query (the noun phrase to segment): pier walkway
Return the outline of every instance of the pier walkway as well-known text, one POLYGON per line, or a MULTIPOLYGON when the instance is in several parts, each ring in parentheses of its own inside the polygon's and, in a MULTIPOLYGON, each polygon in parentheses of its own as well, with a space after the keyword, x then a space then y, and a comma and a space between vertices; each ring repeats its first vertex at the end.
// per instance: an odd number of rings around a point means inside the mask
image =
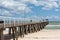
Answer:
POLYGON ((5 39, 3 32, 7 27, 9 30, 8 34, 11 35, 12 35, 13 40, 18 40, 18 38, 19 36, 24 37, 24 35, 28 35, 26 34, 31 33, 37 32, 45 28, 46 24, 47 26, 49 22, 48 23, 48 19, 46 19, 39 21, 27 21, 29 22, 25 21, 23 21, 16 19, 18 20, 11 20, 3 19, 5 20, 0 20, 0 40, 5 40, 4 37, 5 39))

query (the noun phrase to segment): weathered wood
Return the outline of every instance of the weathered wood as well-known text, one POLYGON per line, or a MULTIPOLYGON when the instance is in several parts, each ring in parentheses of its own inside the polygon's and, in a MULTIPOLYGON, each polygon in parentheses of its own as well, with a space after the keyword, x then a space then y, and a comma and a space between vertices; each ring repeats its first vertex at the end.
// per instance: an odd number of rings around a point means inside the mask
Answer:
POLYGON ((22 27, 21 26, 19 27, 20 35, 22 38, 22 27))
POLYGON ((3 32, 4 28, 3 24, 4 25, 3 23, 5 22, 0 20, 0 40, 4 40, 3 32))
POLYGON ((24 37, 24 26, 21 26, 19 27, 20 31, 20 36, 23 37, 24 37))
POLYGON ((24 26, 22 26, 22 37, 24 37, 24 26))
POLYGON ((40 25, 38 23, 38 31, 40 31, 40 25))
POLYGON ((3 32, 3 28, 0 28, 0 40, 4 40, 3 32))
POLYGON ((31 31, 33 34, 34 30, 34 25, 32 23, 31 27, 31 31))
POLYGON ((26 25, 26 34, 28 34, 28 27, 30 26, 26 25))
POLYGON ((13 40, 15 40, 15 28, 12 28, 12 32, 13 40))
POLYGON ((14 40, 18 40, 18 35, 16 27, 12 27, 13 39, 14 40))
POLYGON ((29 25, 29 33, 31 33, 31 25, 29 25))
POLYGON ((11 35, 12 28, 10 26, 9 31, 9 35, 11 35))
POLYGON ((16 40, 18 40, 18 35, 17 28, 15 28, 15 34, 16 40))
POLYGON ((40 24, 40 28, 42 31, 42 24, 40 24))
POLYGON ((28 34, 28 25, 25 25, 24 28, 24 33, 27 34, 28 34))
POLYGON ((35 27, 38 25, 34 25, 34 31, 37 32, 37 28, 35 27))

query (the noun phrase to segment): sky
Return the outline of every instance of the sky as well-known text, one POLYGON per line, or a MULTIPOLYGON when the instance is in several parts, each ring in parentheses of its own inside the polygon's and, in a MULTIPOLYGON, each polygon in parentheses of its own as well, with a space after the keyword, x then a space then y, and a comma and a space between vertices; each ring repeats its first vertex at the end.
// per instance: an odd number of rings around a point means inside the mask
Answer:
POLYGON ((25 18, 26 19, 38 20, 43 19, 49 19, 49 21, 60 21, 60 0, 0 0, 0 18, 5 17, 17 18, 21 19, 25 18))

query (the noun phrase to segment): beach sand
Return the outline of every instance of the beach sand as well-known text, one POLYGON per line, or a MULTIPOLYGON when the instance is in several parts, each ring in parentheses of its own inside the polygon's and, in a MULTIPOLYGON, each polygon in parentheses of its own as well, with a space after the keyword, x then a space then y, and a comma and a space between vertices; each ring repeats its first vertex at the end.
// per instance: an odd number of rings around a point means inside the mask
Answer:
MULTIPOLYGON (((60 30, 48 30, 44 29, 43 30, 33 33, 29 33, 27 36, 26 34, 24 38, 19 37, 18 40, 60 40, 60 30)), ((4 31, 5 35, 7 32, 8 31, 4 31)), ((11 39, 5 39, 8 40, 13 40, 11 39)))

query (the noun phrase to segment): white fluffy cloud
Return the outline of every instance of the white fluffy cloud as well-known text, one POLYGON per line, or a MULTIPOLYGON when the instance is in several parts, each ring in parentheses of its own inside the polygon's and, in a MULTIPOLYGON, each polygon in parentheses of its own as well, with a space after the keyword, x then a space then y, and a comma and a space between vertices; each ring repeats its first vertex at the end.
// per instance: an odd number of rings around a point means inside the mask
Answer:
POLYGON ((60 16, 55 15, 45 16, 46 17, 42 16, 32 15, 34 16, 31 16, 24 19, 28 20, 32 20, 37 21, 42 21, 44 19, 48 19, 50 21, 60 21, 60 16))
MULTIPOLYGON (((31 12, 33 11, 26 5, 29 3, 34 4, 36 6, 43 6, 42 9, 45 10, 53 9, 54 7, 56 10, 57 11, 59 10, 55 8, 60 8, 58 7, 60 7, 60 1, 58 0, 0 0, 0 6, 3 6, 12 10, 13 11, 9 11, 2 14, 3 15, 8 15, 6 14, 12 15, 11 12, 14 13, 18 14, 26 12, 26 13, 31 12), (57 2, 58 2, 58 3, 57 4, 57 2), (10 12, 10 13, 9 14, 9 12, 10 12)), ((2 11, 3 11, 3 10, 2 9, 2 11)), ((0 14, 1 14, 1 13, 0 12, 0 14)))
POLYGON ((13 16, 9 11, 2 9, 0 9, 0 15, 5 16, 13 16))
POLYGON ((50 15, 52 16, 47 16, 43 18, 48 19, 51 21, 51 20, 54 21, 59 21, 60 20, 60 16, 54 15, 50 15))
POLYGON ((43 19, 41 16, 36 15, 32 15, 28 17, 25 19, 29 20, 27 19, 35 21, 39 21, 43 19))
MULTIPOLYGON (((12 8, 13 7, 15 9, 20 10, 24 10, 25 9, 26 11, 27 5, 25 4, 29 3, 34 4, 36 6, 43 6, 42 10, 43 9, 46 9, 57 8, 59 7, 60 1, 58 0, 1 0, 0 2, 0 6, 1 4, 4 5, 6 7, 12 8), (57 4, 57 2, 58 2, 58 3, 57 4)), ((28 6, 28 8, 29 8, 29 7, 28 6)))
POLYGON ((59 6, 59 4, 55 1, 57 0, 43 0, 36 2, 39 3, 35 5, 42 6, 43 6, 43 9, 48 10, 46 9, 58 8, 59 6))
POLYGON ((35 5, 36 6, 43 6, 43 8, 41 9, 48 10, 46 9, 58 8, 60 5, 60 1, 58 0, 21 0, 21 2, 25 3, 29 3, 28 2, 35 5))
POLYGON ((59 16, 53 15, 49 16, 46 16, 47 19, 59 19, 59 16))
MULTIPOLYGON (((5 8, 7 9, 8 8, 9 9, 8 12, 11 12, 7 14, 7 12, 4 13, 4 12, 2 12, 2 14, 0 13, 2 15, 6 15, 7 16, 9 14, 9 15, 13 15, 11 13, 21 14, 21 13, 28 13, 28 12, 32 12, 31 9, 26 4, 19 1, 19 2, 14 0, 0 0, 0 6, 6 7, 5 8), (11 11, 9 11, 11 9, 11 11)), ((3 11, 2 9, 1 11, 3 11)), ((1 9, 1 8, 0 8, 1 9)), ((4 9, 5 10, 5 9, 4 9)))

